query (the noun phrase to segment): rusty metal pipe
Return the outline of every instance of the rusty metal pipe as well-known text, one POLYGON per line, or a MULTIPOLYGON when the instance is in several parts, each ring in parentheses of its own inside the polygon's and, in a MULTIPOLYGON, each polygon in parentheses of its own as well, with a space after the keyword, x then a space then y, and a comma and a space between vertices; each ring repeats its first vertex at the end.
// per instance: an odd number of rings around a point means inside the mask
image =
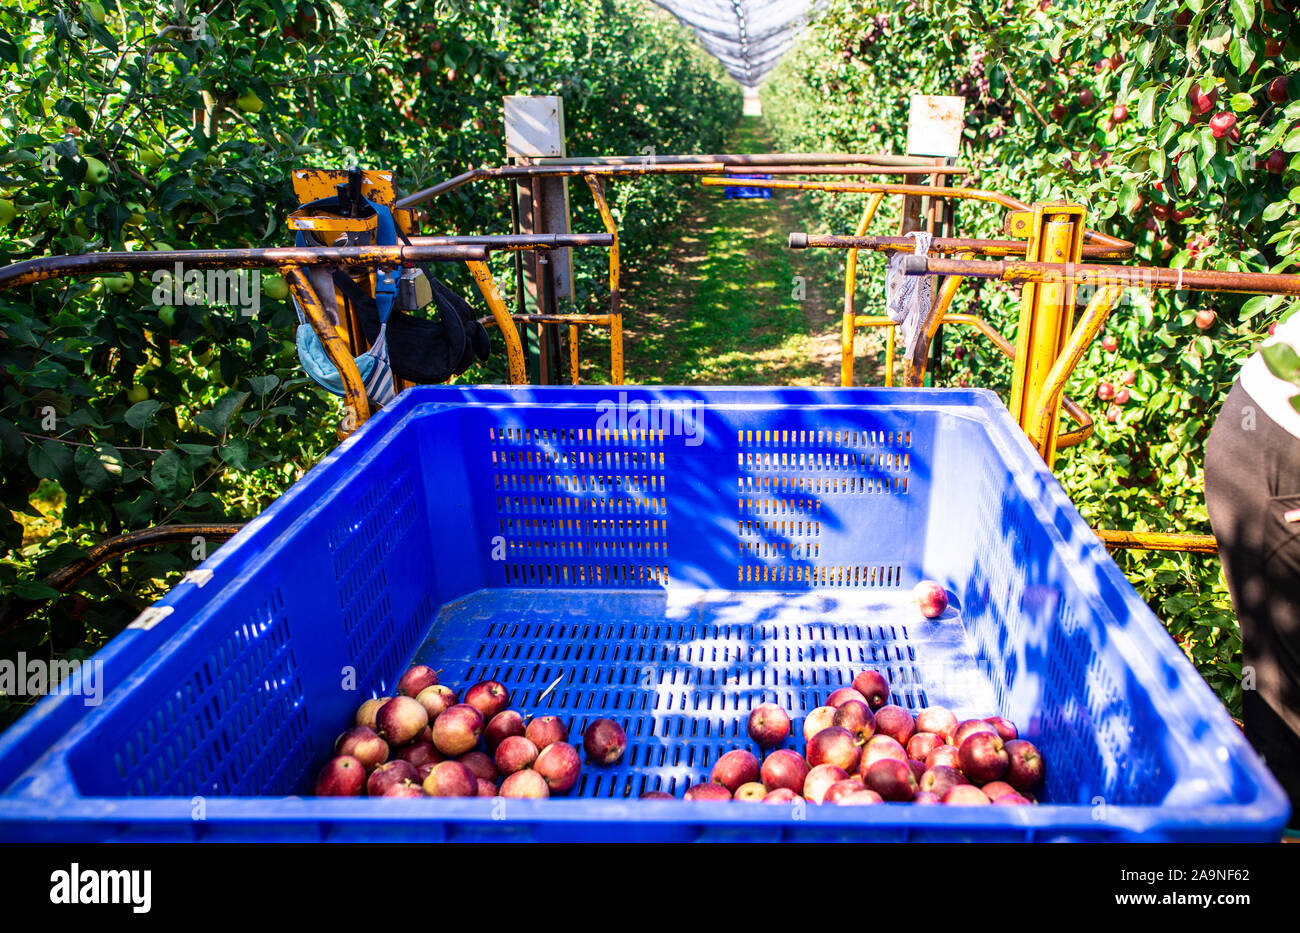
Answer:
POLYGON ((612 247, 616 240, 610 233, 596 234, 534 234, 467 236, 411 236, 410 241, 413 246, 439 246, 480 245, 487 249, 509 251, 539 249, 555 249, 575 247, 612 247))
POLYGON ((1092 529, 1107 548, 1125 548, 1167 551, 1177 551, 1208 555, 1218 555, 1217 542, 1215 536, 1195 534, 1127 531, 1106 529, 1092 529))
POLYGON ((1182 270, 1148 266, 1095 265, 1079 263, 1010 262, 999 260, 955 260, 913 256, 904 260, 903 271, 910 275, 943 274, 960 274, 972 277, 997 279, 1015 283, 1072 283, 1078 285, 1099 285, 1115 284, 1121 287, 1187 289, 1202 291, 1294 295, 1300 295, 1300 275, 1228 272, 1205 270, 1182 270))
POLYGON ((338 330, 327 317, 321 298, 312 287, 308 277, 298 265, 285 267, 284 277, 305 318, 312 328, 331 362, 339 374, 343 389, 347 412, 340 433, 346 436, 368 420, 370 413, 365 387, 349 347, 338 330))
MULTIPOLYGON (((881 252, 914 252, 916 244, 912 238, 892 236, 846 236, 811 234, 793 231, 789 236, 790 249, 827 248, 855 250, 866 249, 881 252)), ((930 247, 932 251, 949 253, 966 252, 982 253, 988 255, 1024 255, 1027 250, 1027 242, 1020 240, 961 238, 933 238, 930 247)), ((1083 257, 1093 259, 1125 258, 1132 250, 1101 245, 1084 245, 1083 257)))
POLYGON ((487 247, 467 245, 441 246, 397 246, 340 247, 294 247, 257 249, 187 250, 88 253, 78 255, 37 257, 0 268, 0 290, 65 276, 90 275, 128 271, 172 269, 178 262, 191 269, 223 268, 228 269, 283 268, 290 266, 369 264, 397 265, 404 261, 425 261, 448 262, 486 259, 487 247))

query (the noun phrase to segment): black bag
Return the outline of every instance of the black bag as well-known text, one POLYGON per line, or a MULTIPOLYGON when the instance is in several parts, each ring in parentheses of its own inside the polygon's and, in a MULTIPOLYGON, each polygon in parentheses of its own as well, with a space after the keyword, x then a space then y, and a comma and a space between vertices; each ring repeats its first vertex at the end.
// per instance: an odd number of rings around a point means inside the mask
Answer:
MULTIPOLYGON (((411 382, 422 384, 440 383, 467 370, 477 360, 487 361, 489 354, 489 339, 485 328, 478 321, 467 301, 436 278, 425 264, 417 264, 429 281, 438 314, 436 318, 421 318, 395 310, 388 319, 387 344, 391 369, 395 375, 411 382)), ((378 337, 380 326, 376 301, 342 271, 336 271, 333 277, 337 287, 351 305, 367 340, 372 342, 378 337)))

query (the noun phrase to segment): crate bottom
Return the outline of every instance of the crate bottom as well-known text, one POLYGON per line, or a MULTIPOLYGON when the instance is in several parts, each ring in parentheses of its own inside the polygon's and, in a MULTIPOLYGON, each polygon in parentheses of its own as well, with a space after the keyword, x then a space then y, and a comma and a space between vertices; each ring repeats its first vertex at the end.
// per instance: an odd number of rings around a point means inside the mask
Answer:
POLYGON ((511 707, 528 716, 557 715, 567 722, 575 746, 588 723, 603 716, 621 722, 628 734, 628 751, 618 766, 586 769, 570 797, 635 797, 656 788, 678 796, 690 785, 705 779, 718 756, 737 747, 761 753, 745 732, 749 709, 763 702, 777 702, 792 714, 792 737, 784 744, 802 751, 803 717, 862 669, 877 668, 890 679, 893 703, 914 710, 930 705, 948 706, 961 718, 995 713, 993 690, 972 656, 956 606, 934 621, 921 618, 907 590, 841 594, 769 591, 492 589, 479 591, 442 608, 413 660, 440 670, 440 680, 460 692, 477 681, 494 678, 510 689, 511 707))

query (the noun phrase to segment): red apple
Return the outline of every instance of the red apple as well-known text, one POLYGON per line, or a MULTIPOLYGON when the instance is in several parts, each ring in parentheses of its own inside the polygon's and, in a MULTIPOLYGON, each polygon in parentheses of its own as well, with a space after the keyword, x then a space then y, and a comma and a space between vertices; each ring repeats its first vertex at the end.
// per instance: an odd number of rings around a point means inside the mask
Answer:
POLYGON ((510 775, 532 766, 538 755, 538 750, 534 744, 524 736, 511 736, 504 739, 497 747, 494 757, 495 766, 502 775, 510 775))
POLYGON ((1128 108, 1122 103, 1114 106, 1111 113, 1111 119, 1112 123, 1116 124, 1124 122, 1128 116, 1128 108))
POLYGON ((318 796, 359 796, 367 783, 366 769, 360 760, 350 755, 342 755, 331 759, 320 772, 314 786, 314 793, 318 796))
POLYGON ((476 796, 479 797, 493 798, 498 796, 498 788, 494 782, 480 778, 476 778, 476 796))
POLYGON ((1109 382, 1104 381, 1099 384, 1096 392, 1097 398, 1103 401, 1107 401, 1113 398, 1115 393, 1113 385, 1109 382))
POLYGON ((1132 386, 1135 384, 1137 376, 1136 372, 1132 370, 1129 370, 1124 372, 1121 378, 1122 383, 1127 386, 1132 386))
POLYGON ((380 707, 376 716, 376 731, 390 746, 400 746, 412 741, 428 724, 428 716, 423 706, 413 698, 406 696, 396 696, 380 707))
POLYGON ((1009 759, 1006 781, 1015 789, 1023 793, 1031 790, 1042 782, 1045 768, 1042 756, 1038 749, 1029 741, 1017 739, 1006 743, 1006 749, 1009 759))
POLYGON ((1059 103, 1054 104, 1049 113, 1053 120, 1059 122, 1066 116, 1067 111, 1063 104, 1059 103))
POLYGON ((942 802, 947 805, 990 805, 990 801, 979 788, 972 785, 967 784, 952 787, 943 798, 942 802))
POLYGON ((373 730, 377 728, 376 718, 379 709, 389 701, 392 697, 380 697, 365 701, 358 709, 354 721, 354 725, 364 726, 373 730))
POLYGON ((1217 87, 1207 94, 1202 90, 1199 84, 1194 84, 1189 91, 1189 98, 1194 112, 1203 115, 1213 109, 1217 102, 1218 94, 1217 87))
POLYGON ((1013 793, 1008 794, 1004 794, 991 801, 995 805, 1001 806, 1014 805, 1030 805, 1031 801, 1017 793, 1013 793))
POLYGON ((494 753, 501 741, 510 736, 526 736, 526 730, 522 715, 516 710, 504 710, 496 715, 487 723, 482 736, 484 744, 488 751, 494 753))
POLYGON ((961 722, 954 733, 952 744, 959 748, 969 736, 977 732, 983 732, 997 735, 996 729, 989 723, 981 719, 973 719, 961 722))
POLYGON ((936 747, 926 759, 927 768, 933 768, 937 766, 944 766, 956 769, 960 768, 959 755, 959 749, 954 745, 948 744, 936 747))
POLYGON ((830 787, 837 782, 848 778, 848 774, 843 769, 831 764, 822 764, 813 767, 808 773, 803 789, 803 795, 808 801, 818 804, 822 803, 825 794, 830 787))
POLYGON ((877 761, 885 759, 893 759, 906 764, 909 760, 906 750, 897 740, 889 736, 877 734, 870 739, 863 747, 859 767, 859 773, 865 773, 866 769, 877 761))
POLYGON ((1212 116, 1209 122, 1213 136, 1217 139, 1222 138, 1230 132, 1237 122, 1237 118, 1232 112, 1222 111, 1212 116))
POLYGON ((684 799, 692 801, 723 801, 732 799, 732 792, 723 785, 711 782, 706 782, 693 785, 684 793, 684 799))
POLYGON ((817 733, 807 745, 806 756, 809 764, 814 768, 827 764, 836 766, 847 773, 857 768, 861 754, 861 750, 853 734, 846 729, 836 726, 832 726, 817 733))
POLYGON ((917 732, 907 741, 906 750, 909 758, 919 760, 924 763, 934 749, 945 743, 943 738, 936 734, 925 732, 917 732))
POLYGON ((497 781, 499 774, 492 759, 485 753, 475 750, 462 755, 456 760, 467 767, 476 778, 493 782, 497 781))
POLYGON ((670 794, 660 790, 653 790, 644 792, 639 799, 645 800, 656 799, 656 800, 661 799, 671 800, 676 799, 670 794))
POLYGON ((893 705, 886 705, 875 712, 875 734, 892 737, 901 746, 905 746, 916 730, 915 720, 911 713, 900 707, 893 705))
POLYGON ((423 782, 424 792, 433 797, 469 797, 478 796, 478 779, 461 761, 442 761, 435 765, 423 782))
POLYGON ((998 735, 1002 738, 1004 742, 1018 738, 1018 730, 1014 723, 1000 716, 985 717, 985 721, 993 726, 998 735))
POLYGON ((889 682, 880 672, 873 670, 866 670, 856 675, 853 681, 853 687, 866 698, 867 704, 873 712, 888 703, 890 691, 889 682))
POLYGON ((618 761, 624 753, 626 746, 626 736, 622 727, 612 720, 601 718, 593 721, 586 729, 583 740, 584 749, 590 761, 598 765, 611 765, 618 761))
POLYGON ((862 745, 871 738, 875 731, 874 716, 866 703, 858 700, 850 700, 836 709, 833 719, 833 726, 847 730, 853 736, 856 743, 862 745))
POLYGON ((938 583, 932 580, 923 580, 914 587, 913 595, 922 615, 929 619, 933 619, 941 616, 948 606, 948 596, 946 590, 938 583))
POLYGON ((790 717, 783 708, 774 703, 762 703, 751 711, 748 721, 748 735, 761 747, 775 747, 784 742, 790 733, 790 717))
POLYGON ((828 697, 826 705, 836 709, 845 703, 851 701, 859 701, 866 704, 866 697, 851 687, 845 687, 836 690, 828 697))
POLYGON ((1009 765, 1009 757, 1002 739, 995 733, 986 733, 980 732, 968 736, 959 747, 959 757, 962 771, 973 781, 983 783, 1000 779, 1007 773, 1009 765))
POLYGON ((488 721, 508 706, 509 700, 509 692, 501 683, 494 681, 484 681, 471 686, 465 693, 463 703, 473 707, 479 711, 484 721, 488 721))
POLYGON ((1266 159, 1265 164, 1267 171, 1272 174, 1281 175, 1285 171, 1288 161, 1285 153, 1281 150, 1274 150, 1266 159))
POLYGON ((829 706, 823 706, 815 709, 806 716, 803 723, 803 734, 806 742, 811 741, 816 734, 824 729, 832 726, 836 708, 829 706))
POLYGON ((797 799, 801 799, 799 794, 786 787, 782 787, 769 791, 763 799, 762 803, 769 804, 790 803, 797 799))
POLYGON ((914 805, 925 805, 942 804, 942 798, 931 792, 921 790, 916 793, 911 802, 914 805))
POLYGON ((540 750, 556 742, 567 742, 568 737, 567 730, 562 720, 555 716, 544 716, 533 719, 529 722, 524 734, 540 750))
POLYGON ((421 786, 411 782, 402 782, 402 783, 390 786, 383 792, 382 796, 388 798, 422 798, 427 796, 421 786))
POLYGON ((1121 413, 1121 409, 1113 404, 1106 409, 1106 418, 1109 423, 1116 423, 1121 413))
POLYGON ((1102 340, 1102 348, 1108 352, 1116 352, 1118 345, 1118 339, 1112 335, 1105 335, 1102 340))
POLYGON ((457 696, 454 691, 443 685, 433 685, 419 692, 416 699, 425 709, 430 722, 434 721, 445 710, 456 704, 457 696))
POLYGON ((810 769, 808 764, 803 757, 793 750, 782 749, 771 752, 764 761, 761 768, 761 782, 770 789, 786 788, 796 793, 801 793, 810 769))
POLYGON ((1217 317, 1215 311, 1211 309, 1203 309, 1198 311, 1195 317, 1195 325, 1203 331, 1208 330, 1214 326, 1217 317))
POLYGON ((958 725, 958 720, 952 712, 943 706, 925 707, 916 714, 915 726, 917 733, 930 733, 938 736, 946 742, 950 742, 958 725))
POLYGON ((544 799, 550 796, 549 788, 544 778, 537 771, 530 769, 525 769, 514 773, 505 778, 499 789, 498 796, 505 798, 521 798, 544 799))
POLYGON ((733 794, 743 784, 760 781, 760 764, 753 754, 745 750, 733 750, 722 755, 712 768, 710 780, 724 786, 733 794))
POLYGON ((969 780, 956 768, 942 765, 937 765, 927 769, 918 782, 920 790, 932 792, 941 798, 953 787, 963 784, 970 784, 969 780))
POLYGON ((864 789, 860 789, 855 792, 839 798, 835 803, 840 806, 852 806, 873 805, 882 803, 883 799, 880 794, 872 790, 864 789))
POLYGON ((889 759, 882 759, 874 763, 862 773, 865 788, 878 793, 886 801, 904 802, 912 799, 918 788, 913 770, 908 763, 889 759))
MULTIPOLYGON (((1131 391, 1127 388, 1121 388, 1116 394, 1114 401, 1116 405, 1125 405, 1131 398, 1131 391)), ((1014 738, 1015 736, 1013 727, 1013 734, 1009 737, 1014 738)), ((1003 735, 1004 741, 1008 736, 1003 735)))
POLYGON ((439 684, 438 675, 434 670, 425 665, 416 665, 405 672, 399 680, 397 686, 398 693, 415 699, 425 688, 439 684))
POLYGON ((478 709, 467 704, 456 704, 439 715, 433 724, 433 742, 437 749, 445 755, 454 757, 469 751, 476 746, 483 730, 483 718, 478 709))
POLYGON ((1081 106, 1085 108, 1091 107, 1095 102, 1095 96, 1089 88, 1083 88, 1078 95, 1078 100, 1081 106))
POLYGON ((990 782, 981 786, 981 790, 992 802, 996 801, 999 796, 1017 793, 1016 789, 1006 782, 1002 780, 990 782))
POLYGON ((835 804, 840 802, 842 798, 864 791, 861 781, 850 778, 835 782, 827 788, 823 796, 822 802, 826 804, 835 804))
POLYGON ((391 786, 406 781, 417 783, 419 775, 416 768, 410 763, 401 759, 395 759, 380 765, 373 770, 366 782, 366 791, 369 796, 383 796, 384 792, 391 786))
POLYGON ((548 745, 540 751, 533 765, 534 769, 543 777, 552 793, 566 793, 576 785, 581 772, 581 759, 576 749, 567 742, 557 741, 548 745))
POLYGON ((421 765, 440 762, 447 759, 429 742, 417 741, 401 747, 397 752, 397 757, 410 763, 418 769, 421 765))
POLYGON ((352 756, 361 762, 367 773, 388 760, 390 749, 386 742, 372 729, 365 726, 354 726, 339 736, 335 743, 334 750, 336 756, 352 756))
POLYGON ((1289 80, 1287 76, 1283 75, 1274 78, 1270 82, 1267 89, 1267 96, 1269 100, 1275 103, 1286 103, 1289 97, 1288 88, 1289 80))

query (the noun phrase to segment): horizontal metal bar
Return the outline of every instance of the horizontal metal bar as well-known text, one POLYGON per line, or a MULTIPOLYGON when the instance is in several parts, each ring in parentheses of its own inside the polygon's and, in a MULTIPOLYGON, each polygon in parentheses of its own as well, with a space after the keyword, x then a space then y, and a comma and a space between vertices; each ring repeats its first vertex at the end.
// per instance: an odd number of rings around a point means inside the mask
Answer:
POLYGON ((39 257, 0 268, 0 290, 64 276, 89 275, 128 271, 170 269, 179 263, 188 269, 229 269, 280 268, 291 266, 369 264, 397 265, 405 261, 432 261, 441 262, 486 261, 487 249, 481 246, 397 246, 338 247, 294 247, 251 249, 177 250, 91 253, 68 256, 39 257))
MULTIPOLYGON (((789 236, 790 249, 821 248, 848 249, 866 249, 882 252, 913 252, 916 247, 915 239, 903 236, 855 236, 821 235, 793 232, 789 236)), ((980 252, 991 255, 1024 255, 1027 251, 1027 242, 1022 240, 1004 239, 932 238, 930 249, 939 252, 980 252)), ((1089 244, 1082 247, 1084 256, 1088 258, 1123 258, 1130 253, 1131 249, 1089 244)))
POLYGON ((1003 260, 956 260, 912 255, 904 258, 902 269, 908 275, 961 275, 1020 283, 1067 282, 1084 285, 1110 283, 1128 287, 1269 294, 1300 295, 1300 275, 1229 272, 1206 270, 1173 269, 1148 266, 1095 265, 1068 263, 1010 262, 1003 260))
POLYGON ((1126 531, 1107 529, 1093 529, 1095 533, 1108 548, 1140 549, 1164 551, 1175 551, 1211 555, 1218 555, 1216 538, 1211 535, 1126 531))
POLYGON ((410 238, 411 244, 417 246, 445 246, 478 245, 488 249, 503 250, 552 249, 587 247, 611 247, 615 238, 609 233, 589 234, 571 234, 518 234, 474 236, 414 236, 410 238))
MULTIPOLYGON (((933 160, 926 157, 900 155, 889 153, 762 153, 746 154, 730 153, 726 154, 665 154, 652 156, 654 162, 669 164, 688 164, 712 162, 728 165, 777 165, 844 164, 856 163, 913 167, 936 169, 942 172, 964 172, 968 170, 933 164, 933 160)), ((579 165, 620 165, 645 161, 649 156, 597 156, 593 157, 545 157, 537 160, 537 164, 546 165, 562 164, 579 165)))
MULTIPOLYGON (((580 324, 590 326, 609 326, 611 322, 611 316, 607 314, 602 315, 580 314, 519 314, 510 316, 515 322, 534 323, 554 323, 575 325, 580 324)), ((486 326, 491 326, 495 324, 495 320, 489 316, 479 320, 486 326)))

